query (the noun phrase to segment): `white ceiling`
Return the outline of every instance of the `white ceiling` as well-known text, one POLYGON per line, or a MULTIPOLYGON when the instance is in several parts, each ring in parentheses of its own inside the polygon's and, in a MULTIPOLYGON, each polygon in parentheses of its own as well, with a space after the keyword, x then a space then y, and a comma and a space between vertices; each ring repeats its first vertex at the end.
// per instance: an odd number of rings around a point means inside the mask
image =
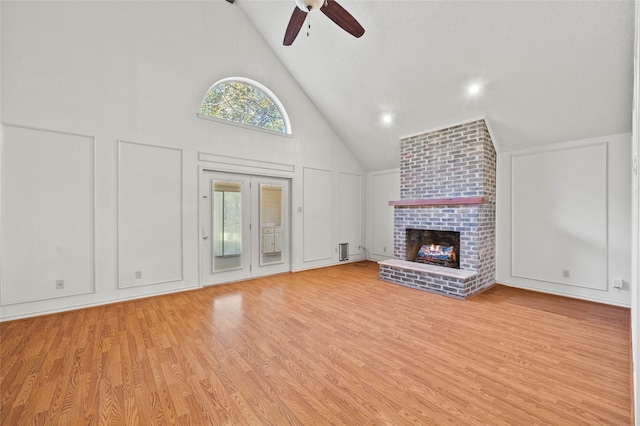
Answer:
POLYGON ((285 30, 294 7, 294 0, 236 0, 233 7, 240 7, 338 134, 369 172, 399 167, 399 138, 405 136, 486 116, 495 143, 499 151, 619 133, 631 131, 633 64, 634 1, 437 1, 399 0, 372 1, 337 0, 365 27, 365 34, 359 40, 345 32, 318 11, 312 12, 310 36, 306 35, 306 22, 292 46, 282 46, 285 30), (466 93, 467 86, 474 81, 482 82, 482 92, 474 99, 466 93), (391 125, 382 125, 381 114, 389 112, 395 118, 391 125))

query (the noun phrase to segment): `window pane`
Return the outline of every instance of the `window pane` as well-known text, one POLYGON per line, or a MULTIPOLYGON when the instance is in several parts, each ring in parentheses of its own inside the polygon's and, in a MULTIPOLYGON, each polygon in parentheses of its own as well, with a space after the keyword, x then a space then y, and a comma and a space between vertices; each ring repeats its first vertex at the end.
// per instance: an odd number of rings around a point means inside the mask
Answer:
POLYGON ((212 87, 206 95, 201 107, 201 114, 231 121, 284 133, 287 131, 282 112, 270 97, 263 91, 257 87, 243 82, 233 81, 227 81, 212 87))

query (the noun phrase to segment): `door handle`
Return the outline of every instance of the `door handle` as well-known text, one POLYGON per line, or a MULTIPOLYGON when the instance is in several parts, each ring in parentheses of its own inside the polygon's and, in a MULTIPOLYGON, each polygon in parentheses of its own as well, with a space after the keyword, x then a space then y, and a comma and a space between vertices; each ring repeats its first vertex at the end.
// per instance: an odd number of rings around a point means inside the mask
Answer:
POLYGON ((208 237, 205 233, 204 228, 202 231, 202 238, 203 240, 207 240, 208 238, 208 237))

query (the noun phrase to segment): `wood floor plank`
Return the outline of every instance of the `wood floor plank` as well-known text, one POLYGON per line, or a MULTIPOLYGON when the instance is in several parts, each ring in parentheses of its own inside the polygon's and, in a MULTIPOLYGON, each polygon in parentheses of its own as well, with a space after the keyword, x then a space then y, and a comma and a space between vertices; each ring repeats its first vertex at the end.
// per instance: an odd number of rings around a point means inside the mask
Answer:
POLYGON ((377 264, 369 262, 305 271, 0 324, 0 424, 119 424, 268 425, 279 424, 480 425, 544 424, 549 425, 631 425, 629 309, 498 286, 465 302, 379 281, 377 264))

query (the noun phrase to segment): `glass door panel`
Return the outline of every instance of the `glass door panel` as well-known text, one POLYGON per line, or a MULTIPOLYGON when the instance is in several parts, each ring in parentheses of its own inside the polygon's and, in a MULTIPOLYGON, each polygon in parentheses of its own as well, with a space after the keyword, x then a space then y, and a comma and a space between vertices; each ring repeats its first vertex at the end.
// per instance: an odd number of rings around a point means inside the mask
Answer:
POLYGON ((255 227, 257 231, 252 233, 252 262, 253 266, 252 277, 276 274, 290 271, 290 205, 289 196, 290 180, 272 177, 262 177, 252 176, 252 207, 252 223, 260 225, 255 227))
POLYGON ((209 171, 203 171, 202 177, 201 210, 201 259, 200 278, 202 285, 209 285, 242 280, 250 278, 290 271, 289 217, 290 213, 289 194, 290 181, 286 179, 244 175, 209 171))
POLYGON ((200 277, 202 285, 208 285, 241 280, 251 278, 251 255, 250 214, 251 208, 250 177, 246 176, 204 171, 203 175, 201 199, 201 272, 200 277))
POLYGON ((261 247, 260 266, 283 262, 283 227, 284 223, 283 210, 283 185, 264 184, 260 184, 260 211, 261 247))
POLYGON ((213 223, 213 272, 230 269, 241 268, 243 262, 242 243, 243 239, 242 202, 242 182, 218 181, 213 181, 213 213, 212 217, 213 223))

